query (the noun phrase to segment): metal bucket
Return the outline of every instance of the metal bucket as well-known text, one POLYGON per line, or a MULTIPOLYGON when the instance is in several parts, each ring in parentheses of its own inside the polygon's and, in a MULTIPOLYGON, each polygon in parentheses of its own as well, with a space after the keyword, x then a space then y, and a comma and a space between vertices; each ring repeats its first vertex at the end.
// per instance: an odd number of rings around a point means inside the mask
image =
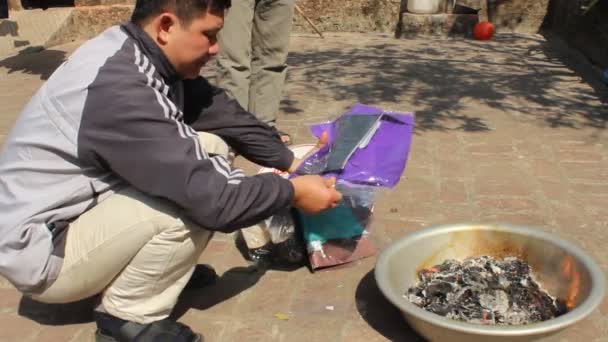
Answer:
POLYGON ((381 291, 391 303, 399 308, 407 321, 419 334, 432 341, 490 341, 494 342, 507 341, 532 341, 555 333, 585 318, 600 304, 604 294, 605 278, 598 265, 578 247, 553 235, 534 228, 508 225, 489 225, 461 224, 435 226, 404 237, 393 243, 380 254, 375 271, 375 277, 381 291), (566 302, 570 310, 566 314, 540 323, 515 326, 498 326, 480 325, 457 321, 428 312, 409 302, 403 295, 409 287, 418 282, 417 271, 441 263, 447 259, 463 260, 464 258, 486 255, 500 258, 510 256, 518 257, 530 264, 535 278, 548 293, 566 302))

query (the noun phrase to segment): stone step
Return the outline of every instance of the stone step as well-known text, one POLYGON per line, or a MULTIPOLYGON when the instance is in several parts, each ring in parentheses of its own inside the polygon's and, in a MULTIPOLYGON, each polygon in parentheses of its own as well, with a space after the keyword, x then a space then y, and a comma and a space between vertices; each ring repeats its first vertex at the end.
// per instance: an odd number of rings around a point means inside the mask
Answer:
POLYGON ((130 5, 113 5, 111 6, 98 6, 76 7, 71 16, 64 26, 57 30, 50 41, 48 42, 48 46, 57 45, 69 42, 89 39, 94 37, 111 26, 123 23, 129 20, 134 7, 130 5))
POLYGON ((56 32, 66 25, 73 12, 74 8, 53 8, 45 11, 38 9, 33 10, 11 11, 9 19, 0 20, 0 56, 12 55, 26 49, 39 49, 45 47, 56 32))
POLYGON ((0 20, 0 58, 20 53, 25 53, 29 51, 36 51, 56 45, 79 40, 83 40, 91 38, 113 25, 127 21, 130 17, 133 7, 129 5, 114 5, 110 6, 92 6, 65 8, 51 8, 47 10, 36 9, 32 10, 11 11, 9 19, 0 20))
POLYGON ((401 19, 398 25, 397 34, 398 37, 409 38, 416 36, 424 36, 428 35, 437 36, 472 36, 473 27, 479 20, 478 14, 416 14, 405 12, 401 14, 401 19))

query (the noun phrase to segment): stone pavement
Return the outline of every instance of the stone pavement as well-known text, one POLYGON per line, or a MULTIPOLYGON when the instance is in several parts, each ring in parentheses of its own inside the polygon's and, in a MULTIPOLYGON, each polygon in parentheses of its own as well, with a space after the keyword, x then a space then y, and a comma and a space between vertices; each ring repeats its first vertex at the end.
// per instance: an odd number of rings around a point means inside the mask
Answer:
MULTIPOLYGON (((408 165, 400 184, 377 201, 372 235, 380 249, 397 238, 431 224, 463 222, 507 222, 533 225, 579 244, 608 274, 608 152, 606 88, 596 83, 577 54, 536 35, 503 35, 484 43, 465 40, 397 40, 381 34, 328 34, 324 41, 312 35, 295 35, 289 60, 291 66, 279 125, 292 133, 296 143, 313 142, 306 126, 335 117, 357 102, 400 111, 416 111, 417 126, 408 165)), ((214 265, 221 276, 218 284, 208 289, 184 294, 174 315, 205 335, 207 341, 420 341, 377 290, 372 272, 376 258, 369 258, 342 268, 311 274, 305 267, 294 271, 270 271, 262 275, 246 271, 247 265, 235 247, 233 236, 217 234, 200 260, 214 265), (285 314, 289 320, 279 319, 276 314, 285 314)), ((0 341, 92 341, 91 300, 67 306, 41 305, 21 297, 6 281, 0 279, 0 341)), ((0 142, 31 95, 78 44, 70 44, 31 54, 0 60, 0 142)), ((546 341, 608 341, 608 299, 589 318, 546 341)), ((241 161, 250 172, 255 169, 241 161)))

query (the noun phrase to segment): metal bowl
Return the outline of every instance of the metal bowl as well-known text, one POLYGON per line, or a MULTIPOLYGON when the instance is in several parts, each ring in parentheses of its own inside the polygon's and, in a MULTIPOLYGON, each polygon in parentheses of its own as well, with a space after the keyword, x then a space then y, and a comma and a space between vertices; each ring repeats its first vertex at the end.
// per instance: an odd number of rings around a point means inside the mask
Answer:
POLYGON ((408 323, 421 335, 432 341, 493 341, 531 341, 551 335, 581 320, 591 313, 600 303, 604 295, 605 279, 598 265, 579 248, 551 234, 532 228, 502 224, 492 225, 461 224, 436 226, 413 233, 393 243, 380 254, 375 270, 375 277, 380 289, 387 299, 400 309, 408 323), (403 296, 407 289, 418 282, 417 271, 442 263, 446 259, 461 259, 483 255, 488 255, 500 258, 511 256, 519 257, 530 264, 534 277, 549 294, 566 302, 570 310, 565 314, 553 319, 533 324, 513 326, 497 326, 481 325, 453 320, 424 310, 411 303, 403 296))

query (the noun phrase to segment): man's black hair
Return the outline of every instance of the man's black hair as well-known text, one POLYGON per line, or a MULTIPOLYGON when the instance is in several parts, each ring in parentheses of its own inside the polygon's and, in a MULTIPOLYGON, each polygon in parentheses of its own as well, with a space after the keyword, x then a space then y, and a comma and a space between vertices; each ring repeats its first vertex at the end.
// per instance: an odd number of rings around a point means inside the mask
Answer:
POLYGON ((181 22, 188 24, 194 17, 202 12, 210 11, 215 12, 222 12, 231 6, 231 0, 137 0, 131 19, 135 24, 140 25, 147 19, 152 16, 157 15, 166 10, 170 10, 178 17, 181 22))

